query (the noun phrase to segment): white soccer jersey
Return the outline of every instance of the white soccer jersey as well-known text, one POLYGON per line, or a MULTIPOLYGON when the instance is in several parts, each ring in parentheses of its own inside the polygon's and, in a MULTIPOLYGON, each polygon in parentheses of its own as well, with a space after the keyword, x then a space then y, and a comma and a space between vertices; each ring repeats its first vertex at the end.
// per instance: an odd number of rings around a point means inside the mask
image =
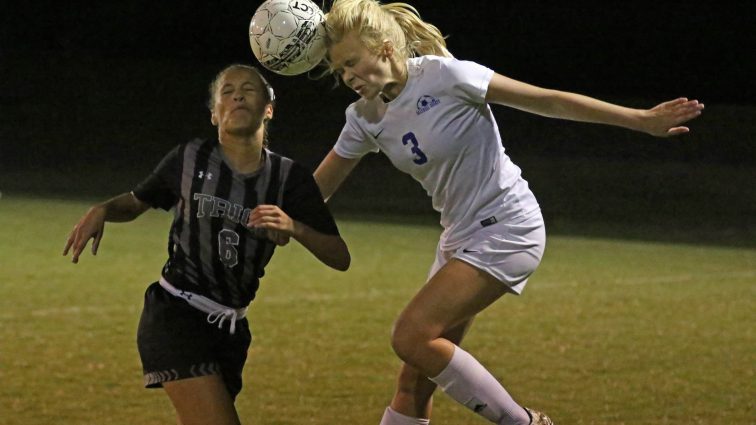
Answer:
POLYGON ((498 221, 515 223, 523 220, 539 208, 534 196, 521 176, 520 170, 504 152, 498 128, 490 108, 484 100, 493 71, 476 63, 435 56, 424 56, 408 60, 408 81, 399 96, 387 104, 378 97, 372 100, 361 98, 346 109, 346 123, 334 148, 337 154, 346 158, 358 158, 370 152, 382 151, 399 170, 409 174, 418 181, 432 198, 433 208, 441 213, 441 224, 445 229, 439 246, 445 250, 456 249, 470 235, 482 226, 498 221))

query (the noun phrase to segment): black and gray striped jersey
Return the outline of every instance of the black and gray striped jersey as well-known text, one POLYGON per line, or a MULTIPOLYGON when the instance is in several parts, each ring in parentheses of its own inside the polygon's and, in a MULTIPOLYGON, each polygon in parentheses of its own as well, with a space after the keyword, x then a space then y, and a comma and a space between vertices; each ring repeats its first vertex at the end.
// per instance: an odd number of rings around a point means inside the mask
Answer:
POLYGON ((309 226, 320 233, 338 235, 338 229, 309 170, 292 160, 264 149, 264 166, 252 174, 238 174, 228 166, 217 140, 197 140, 176 147, 167 154, 151 174, 132 191, 136 197, 154 208, 174 209, 174 217, 169 236, 169 257, 161 274, 175 287, 205 296, 229 307, 238 308, 248 305, 254 298, 266 266, 276 246, 263 235, 244 226, 252 209, 261 204, 276 204, 292 218, 309 226))

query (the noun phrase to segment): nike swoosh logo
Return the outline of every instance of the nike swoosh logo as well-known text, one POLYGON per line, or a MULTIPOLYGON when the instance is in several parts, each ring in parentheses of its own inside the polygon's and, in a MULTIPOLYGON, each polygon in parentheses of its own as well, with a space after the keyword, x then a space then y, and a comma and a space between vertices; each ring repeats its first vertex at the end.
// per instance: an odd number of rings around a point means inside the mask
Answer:
POLYGON ((478 404, 473 408, 474 412, 479 413, 487 407, 487 404, 483 403, 484 404, 478 404))
POLYGON ((378 138, 382 133, 385 129, 381 129, 377 134, 373 135, 371 133, 371 135, 374 139, 378 139, 378 138))

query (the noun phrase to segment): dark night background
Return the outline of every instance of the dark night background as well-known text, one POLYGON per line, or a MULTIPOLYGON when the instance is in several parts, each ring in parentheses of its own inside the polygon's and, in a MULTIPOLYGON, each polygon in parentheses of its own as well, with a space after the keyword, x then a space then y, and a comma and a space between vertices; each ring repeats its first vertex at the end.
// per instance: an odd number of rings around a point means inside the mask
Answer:
MULTIPOLYGON (((494 107, 508 154, 519 164, 538 197, 552 231, 756 245, 756 65, 756 20, 752 2, 676 2, 411 1, 426 19, 441 28, 455 57, 477 61, 511 77, 545 87, 574 91, 629 106, 646 107, 683 95, 706 103, 705 114, 689 124, 693 133, 677 139, 659 139, 622 129, 547 119, 500 107, 494 107)), ((205 105, 207 85, 220 68, 234 62, 255 63, 246 37, 249 19, 260 2, 127 1, 78 4, 37 2, 3 4, 0 22, 0 189, 4 196, 31 195, 99 199, 132 189, 173 145, 193 138, 214 135, 205 105)), ((289 155, 314 169, 333 144, 343 124, 343 110, 355 97, 342 88, 332 89, 331 78, 283 77, 267 73, 280 99, 271 131, 273 150, 289 155)), ((392 169, 383 156, 368 156, 332 203, 338 217, 340 213, 412 215, 430 212, 430 202, 416 183, 392 169)))

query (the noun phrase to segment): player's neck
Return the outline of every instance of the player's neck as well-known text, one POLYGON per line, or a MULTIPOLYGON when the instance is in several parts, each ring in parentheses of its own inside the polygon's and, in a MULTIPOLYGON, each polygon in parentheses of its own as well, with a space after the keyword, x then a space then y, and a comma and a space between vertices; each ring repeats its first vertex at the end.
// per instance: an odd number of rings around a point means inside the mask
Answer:
POLYGON ((263 141, 253 137, 244 137, 225 135, 220 142, 220 146, 228 164, 236 173, 247 174, 257 171, 263 164, 264 157, 262 153, 263 149, 263 141))
POLYGON ((398 97, 406 85, 408 78, 407 65, 396 61, 392 56, 391 65, 391 73, 394 77, 388 80, 379 94, 382 100, 387 103, 398 97))

